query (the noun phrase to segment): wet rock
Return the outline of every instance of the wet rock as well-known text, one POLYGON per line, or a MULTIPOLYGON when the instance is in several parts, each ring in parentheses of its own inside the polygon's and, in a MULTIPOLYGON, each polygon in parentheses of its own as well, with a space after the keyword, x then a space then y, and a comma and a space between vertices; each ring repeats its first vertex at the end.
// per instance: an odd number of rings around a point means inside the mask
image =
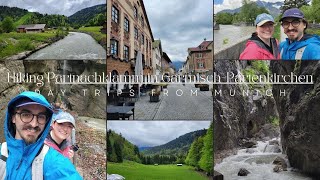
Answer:
POLYGON ((256 141, 251 140, 241 139, 239 142, 239 146, 247 148, 251 148, 255 146, 257 143, 256 141))
POLYGON ((278 145, 279 147, 280 144, 278 140, 271 140, 273 141, 269 141, 269 145, 278 145))
POLYGON ((247 176, 250 172, 244 168, 240 168, 239 173, 238 171, 238 176, 247 176))
POLYGON ((222 174, 214 170, 213 180, 223 180, 224 178, 222 174))
POLYGON ((281 157, 277 156, 277 158, 273 161, 273 165, 274 164, 276 165, 273 170, 275 171, 273 172, 287 171, 287 164, 285 160, 281 157))
POLYGON ((273 145, 267 144, 269 145, 266 145, 263 152, 274 153, 280 153, 281 151, 280 147, 278 146, 280 145, 273 145))
POLYGON ((304 61, 300 62, 296 61, 279 61, 275 62, 271 62, 272 73, 276 73, 278 75, 289 75, 292 73, 297 77, 306 77, 312 75, 314 84, 310 85, 297 84, 299 85, 273 85, 273 95, 276 101, 280 119, 281 139, 282 148, 287 155, 291 166, 298 169, 302 170, 302 172, 318 177, 320 177, 320 154, 319 156, 320 148, 320 140, 319 135, 320 123, 319 119, 320 115, 320 77, 320 61, 304 61), (285 92, 285 95, 280 95, 280 91, 285 92))
MULTIPOLYGON (((214 114, 214 130, 215 134, 214 139, 214 152, 217 153, 224 150, 237 148, 240 146, 248 148, 252 147, 256 144, 252 142, 239 143, 239 139, 256 137, 256 133, 258 133, 263 125, 267 123, 269 116, 276 117, 278 116, 273 97, 269 97, 264 94, 255 95, 255 91, 251 89, 248 85, 242 84, 233 84, 225 85, 217 84, 214 88, 213 92, 221 90, 223 94, 219 95, 213 94, 214 114), (243 95, 243 92, 246 92, 249 91, 249 95, 243 95), (230 92, 235 95, 230 97, 230 92)), ((214 61, 214 72, 221 77, 221 81, 225 82, 226 76, 226 72, 239 76, 243 69, 249 66, 251 62, 247 61, 214 61)))

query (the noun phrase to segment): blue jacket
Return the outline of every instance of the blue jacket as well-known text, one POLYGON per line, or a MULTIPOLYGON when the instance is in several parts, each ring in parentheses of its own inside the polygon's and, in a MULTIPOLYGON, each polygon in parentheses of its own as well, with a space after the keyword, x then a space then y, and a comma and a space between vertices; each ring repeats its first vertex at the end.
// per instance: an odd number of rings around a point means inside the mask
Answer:
MULTIPOLYGON (((15 134, 14 125, 11 121, 12 117, 10 112, 12 112, 15 103, 18 99, 28 97, 34 101, 39 103, 50 109, 51 107, 47 100, 41 95, 37 93, 33 92, 23 92, 9 102, 6 114, 4 129, 5 136, 8 148, 9 153, 8 158, 6 162, 6 180, 31 180, 32 176, 31 169, 33 161, 39 151, 43 145, 46 137, 50 129, 51 120, 52 112, 50 118, 45 127, 43 132, 35 143, 28 145, 26 145, 24 141, 15 139, 15 134)), ((46 155, 44 159, 44 163, 43 172, 45 180, 75 180, 82 179, 69 159, 66 158, 56 151, 54 149, 50 148, 46 155)))
POLYGON ((290 42, 288 38, 283 43, 282 41, 280 45, 281 59, 284 60, 295 60, 296 51, 301 48, 305 46, 307 46, 306 47, 302 56, 302 60, 320 60, 320 37, 317 35, 313 35, 305 34, 303 38, 299 41, 295 41, 291 43, 290 42))

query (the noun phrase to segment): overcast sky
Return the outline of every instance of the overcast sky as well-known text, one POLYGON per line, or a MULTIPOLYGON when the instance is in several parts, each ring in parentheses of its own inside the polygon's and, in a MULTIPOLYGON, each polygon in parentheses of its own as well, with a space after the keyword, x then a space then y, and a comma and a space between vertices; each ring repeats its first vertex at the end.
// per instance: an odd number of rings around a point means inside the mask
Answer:
POLYGON ((161 39, 162 47, 163 49, 168 55, 172 61, 185 61, 187 56, 187 49, 190 47, 197 47, 205 38, 208 40, 213 40, 212 16, 213 8, 213 1, 211 0, 144 0, 144 3, 151 28, 153 33, 154 39, 161 39))
POLYGON ((106 0, 0 0, 0 5, 12 7, 17 7, 25 9, 32 12, 38 12, 43 14, 47 13, 48 14, 59 14, 69 16, 82 9, 96 5, 101 4, 106 4, 106 0))
MULTIPOLYGON (((214 0, 214 12, 215 14, 222 10, 227 9, 234 9, 238 8, 242 6, 242 1, 244 0, 214 0)), ((262 1, 269 2, 284 2, 284 0, 264 0, 262 1)), ((254 1, 258 1, 256 0, 251 0, 254 1)))
POLYGON ((124 137, 129 141, 139 147, 151 147, 164 144, 184 134, 198 130, 204 129, 208 129, 210 125, 210 121, 107 121, 107 128, 112 130, 119 134, 121 133, 123 137, 124 137))

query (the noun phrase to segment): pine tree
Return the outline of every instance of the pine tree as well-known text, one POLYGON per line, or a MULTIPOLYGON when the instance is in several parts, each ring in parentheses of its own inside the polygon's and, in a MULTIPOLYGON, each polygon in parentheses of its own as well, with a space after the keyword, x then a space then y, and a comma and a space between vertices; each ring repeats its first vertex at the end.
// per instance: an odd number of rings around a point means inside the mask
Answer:
POLYGON ((308 5, 308 1, 306 0, 285 0, 283 6, 280 7, 280 9, 282 12, 283 14, 287 9, 296 8, 300 8, 304 5, 308 5))
POLYGON ((114 148, 117 159, 117 162, 121 163, 122 161, 123 163, 122 149, 119 143, 118 142, 114 142, 114 148))
POLYGON ((211 174, 213 173, 213 124, 212 122, 208 130, 207 129, 207 133, 203 140, 203 147, 201 153, 202 151, 202 155, 200 160, 199 163, 200 168, 207 172, 211 174))
POLYGON ((3 21, 2 22, 2 30, 7 33, 9 33, 14 30, 14 26, 13 19, 10 17, 5 17, 3 21))
POLYGON ((108 161, 111 160, 112 150, 112 146, 109 138, 107 136, 107 157, 108 161))

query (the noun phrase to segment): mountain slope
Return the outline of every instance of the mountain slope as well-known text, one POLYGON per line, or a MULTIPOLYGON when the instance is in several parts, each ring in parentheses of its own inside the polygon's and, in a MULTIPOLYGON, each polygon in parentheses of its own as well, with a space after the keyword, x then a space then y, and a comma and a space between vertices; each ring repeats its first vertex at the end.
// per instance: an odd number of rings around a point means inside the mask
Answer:
POLYGON ((163 145, 153 147, 149 149, 145 150, 140 153, 143 153, 145 155, 153 155, 157 154, 164 155, 175 155, 182 154, 186 155, 194 139, 200 136, 204 136, 205 135, 207 130, 205 129, 201 130, 200 130, 188 133, 177 138, 163 145))
POLYGON ((0 21, 1 21, 7 16, 12 17, 14 21, 18 20, 22 17, 28 13, 28 11, 27 10, 15 7, 0 6, 0 21))
MULTIPOLYGON (((274 15, 274 17, 279 15, 280 13, 280 8, 283 4, 283 2, 267 2, 258 0, 258 1, 254 2, 260 7, 265 7, 269 12, 273 17, 274 15)), ((219 12, 219 13, 223 13, 224 12, 233 14, 235 13, 239 13, 241 8, 240 6, 240 8, 232 9, 226 9, 219 12)))
POLYGON ((140 163, 139 152, 138 147, 134 145, 127 140, 120 134, 118 134, 111 130, 108 130, 107 133, 107 155, 108 161, 116 162, 120 162, 125 159, 133 161, 138 162, 140 163))
POLYGON ((98 5, 83 9, 77 12, 70 16, 69 17, 69 22, 72 24, 86 25, 87 24, 94 19, 97 18, 98 15, 101 14, 105 17, 106 11, 106 4, 100 4, 102 5, 98 5))

